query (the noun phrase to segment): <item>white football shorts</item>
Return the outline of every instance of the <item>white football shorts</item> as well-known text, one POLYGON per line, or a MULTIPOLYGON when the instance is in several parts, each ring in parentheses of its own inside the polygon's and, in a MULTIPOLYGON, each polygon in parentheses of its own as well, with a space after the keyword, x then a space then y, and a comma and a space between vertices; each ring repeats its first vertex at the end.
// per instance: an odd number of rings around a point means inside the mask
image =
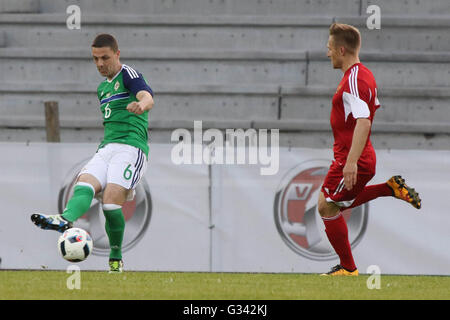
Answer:
POLYGON ((91 159, 83 168, 78 175, 89 174, 95 177, 100 183, 103 191, 106 186, 109 183, 117 184, 129 190, 134 190, 143 176, 147 168, 147 159, 145 153, 140 149, 130 145, 114 143, 111 143, 98 150, 96 154, 91 159))

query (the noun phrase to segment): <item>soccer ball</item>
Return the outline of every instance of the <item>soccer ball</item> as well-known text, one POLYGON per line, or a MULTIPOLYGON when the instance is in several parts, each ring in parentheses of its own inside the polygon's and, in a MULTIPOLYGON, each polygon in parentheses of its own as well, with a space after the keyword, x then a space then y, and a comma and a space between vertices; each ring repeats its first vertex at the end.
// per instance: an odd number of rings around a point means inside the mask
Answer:
POLYGON ((58 240, 58 249, 63 258, 71 262, 80 262, 86 259, 92 251, 93 243, 91 236, 84 230, 80 228, 70 228, 61 235, 58 240))

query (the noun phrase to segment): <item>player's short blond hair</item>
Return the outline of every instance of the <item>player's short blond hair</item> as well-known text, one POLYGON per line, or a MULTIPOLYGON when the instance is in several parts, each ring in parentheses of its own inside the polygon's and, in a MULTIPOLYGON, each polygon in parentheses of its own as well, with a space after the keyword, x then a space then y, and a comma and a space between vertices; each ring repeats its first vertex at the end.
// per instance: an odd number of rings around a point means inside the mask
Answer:
POLYGON ((330 27, 329 31, 329 35, 333 37, 334 46, 343 46, 348 52, 352 54, 356 54, 359 50, 361 45, 361 36, 359 30, 355 27, 347 24, 337 23, 333 23, 330 27))

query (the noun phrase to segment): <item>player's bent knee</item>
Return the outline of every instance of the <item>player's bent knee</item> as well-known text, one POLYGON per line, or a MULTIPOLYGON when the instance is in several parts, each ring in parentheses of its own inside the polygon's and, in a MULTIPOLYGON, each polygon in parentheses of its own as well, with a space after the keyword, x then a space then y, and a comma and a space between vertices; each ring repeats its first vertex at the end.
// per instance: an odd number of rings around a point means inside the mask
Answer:
POLYGON ((111 196, 107 197, 104 196, 103 199, 102 204, 112 204, 122 206, 124 205, 126 198, 118 197, 111 196))
POLYGON ((323 202, 319 202, 318 206, 318 210, 321 217, 326 217, 330 216, 331 211, 330 208, 329 204, 325 201, 321 201, 323 202))
POLYGON ((108 204, 123 205, 125 202, 127 198, 128 194, 128 189, 125 188, 119 185, 113 184, 107 184, 107 185, 104 191, 103 198, 103 204, 108 204))
POLYGON ((332 217, 337 215, 340 211, 339 207, 333 203, 328 202, 324 199, 326 198, 320 198, 318 204, 318 210, 321 217, 332 217))
POLYGON ((326 208, 324 203, 320 201, 319 200, 318 207, 318 211, 321 216, 325 216, 324 215, 326 212, 326 208))
POLYGON ((100 183, 93 175, 87 174, 82 174, 78 177, 77 182, 78 183, 85 183, 90 185, 94 188, 95 192, 96 193, 100 192, 102 188, 100 183))
POLYGON ((320 215, 322 216, 326 215, 327 211, 327 205, 328 205, 326 201, 325 196, 324 197, 323 193, 320 193, 318 201, 318 205, 317 208, 320 215))
POLYGON ((105 194, 103 197, 102 205, 103 204, 112 204, 121 206, 125 203, 126 199, 126 196, 121 195, 105 194))

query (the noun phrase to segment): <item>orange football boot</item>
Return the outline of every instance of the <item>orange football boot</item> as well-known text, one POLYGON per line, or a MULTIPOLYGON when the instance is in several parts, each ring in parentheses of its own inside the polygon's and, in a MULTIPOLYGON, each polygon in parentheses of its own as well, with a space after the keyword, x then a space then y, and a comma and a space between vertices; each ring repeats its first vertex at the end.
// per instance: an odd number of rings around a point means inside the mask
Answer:
POLYGON ((331 269, 332 270, 327 273, 324 273, 320 275, 323 276, 358 276, 359 274, 358 269, 352 270, 354 271, 349 271, 341 266, 342 265, 337 265, 331 269))
POLYGON ((405 201, 409 203, 417 209, 421 209, 421 200, 418 193, 414 189, 407 186, 404 179, 400 175, 391 177, 387 182, 387 185, 391 188, 394 197, 405 201))

